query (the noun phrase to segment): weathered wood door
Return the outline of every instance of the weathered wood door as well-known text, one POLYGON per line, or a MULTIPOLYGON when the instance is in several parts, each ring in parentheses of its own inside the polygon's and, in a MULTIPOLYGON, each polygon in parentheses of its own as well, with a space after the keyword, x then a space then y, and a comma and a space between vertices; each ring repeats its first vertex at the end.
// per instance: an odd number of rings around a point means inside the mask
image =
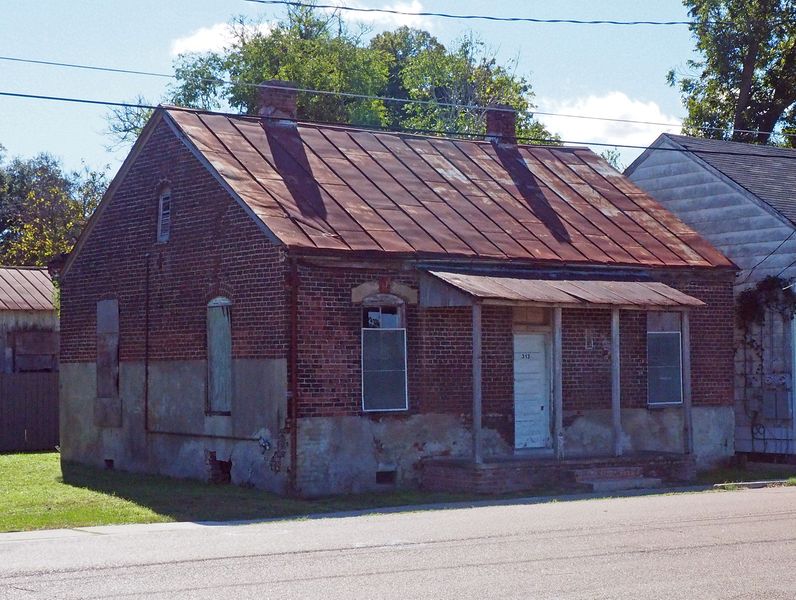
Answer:
POLYGON ((550 421, 550 385, 548 347, 548 336, 543 333, 514 333, 514 396, 515 448, 520 449, 549 447, 551 443, 550 421))

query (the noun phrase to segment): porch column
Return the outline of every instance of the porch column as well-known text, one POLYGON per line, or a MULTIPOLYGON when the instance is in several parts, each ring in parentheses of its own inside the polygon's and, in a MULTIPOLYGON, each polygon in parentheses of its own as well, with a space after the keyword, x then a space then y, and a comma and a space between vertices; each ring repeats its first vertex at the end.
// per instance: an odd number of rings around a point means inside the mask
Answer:
POLYGON ((686 310, 681 313, 682 358, 683 406, 683 422, 684 454, 693 454, 693 433, 692 400, 691 363, 690 340, 690 331, 689 312, 686 310))
POLYGON ((482 325, 481 304, 473 301, 472 308, 472 339, 473 363, 472 367, 473 375, 473 397, 472 420, 473 454, 473 461, 477 464, 483 463, 482 450, 482 325))
POLYGON ((563 389, 562 364, 562 309, 556 306, 553 310, 553 344, 552 353, 553 367, 552 371, 553 375, 553 409, 554 413, 553 430, 553 441, 556 457, 559 459, 563 458, 563 389))
POLYGON ((621 381, 620 336, 620 314, 618 308, 612 309, 611 330, 611 402, 613 434, 614 456, 622 456, 622 436, 621 413, 621 381))

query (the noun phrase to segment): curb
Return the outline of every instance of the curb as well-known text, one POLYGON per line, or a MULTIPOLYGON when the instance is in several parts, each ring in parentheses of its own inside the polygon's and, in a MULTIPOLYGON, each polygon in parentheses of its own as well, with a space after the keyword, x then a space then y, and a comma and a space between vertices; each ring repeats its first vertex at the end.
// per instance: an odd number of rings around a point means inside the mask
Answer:
POLYGON ((771 487, 781 487, 788 486, 790 480, 786 479, 778 479, 776 480, 767 480, 743 482, 731 482, 716 484, 712 485, 714 489, 726 490, 745 489, 757 489, 771 487))

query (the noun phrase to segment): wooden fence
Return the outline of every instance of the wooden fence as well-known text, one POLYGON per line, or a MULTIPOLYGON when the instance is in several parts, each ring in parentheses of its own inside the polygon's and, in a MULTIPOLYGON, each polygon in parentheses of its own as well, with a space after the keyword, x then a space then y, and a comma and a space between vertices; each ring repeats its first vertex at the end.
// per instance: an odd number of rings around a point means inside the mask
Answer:
POLYGON ((47 372, 45 373, 24 373, 0 374, 0 452, 52 450, 59 442, 58 391, 58 372, 47 372))

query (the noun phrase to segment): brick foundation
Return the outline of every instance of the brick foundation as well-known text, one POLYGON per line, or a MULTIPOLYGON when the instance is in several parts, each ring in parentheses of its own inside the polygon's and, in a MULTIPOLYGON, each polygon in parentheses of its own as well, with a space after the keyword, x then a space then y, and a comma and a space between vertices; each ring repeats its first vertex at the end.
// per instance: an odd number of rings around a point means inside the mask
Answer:
POLYGON ((658 478, 669 484, 685 483, 693 480, 696 474, 693 458, 683 455, 669 455, 659 454, 647 456, 570 460, 560 462, 550 459, 510 459, 477 465, 468 460, 432 459, 422 461, 421 485, 424 490, 450 493, 465 492, 485 494, 500 494, 516 492, 589 491, 590 487, 579 482, 577 475, 578 470, 612 467, 626 467, 639 470, 643 477, 658 478))

